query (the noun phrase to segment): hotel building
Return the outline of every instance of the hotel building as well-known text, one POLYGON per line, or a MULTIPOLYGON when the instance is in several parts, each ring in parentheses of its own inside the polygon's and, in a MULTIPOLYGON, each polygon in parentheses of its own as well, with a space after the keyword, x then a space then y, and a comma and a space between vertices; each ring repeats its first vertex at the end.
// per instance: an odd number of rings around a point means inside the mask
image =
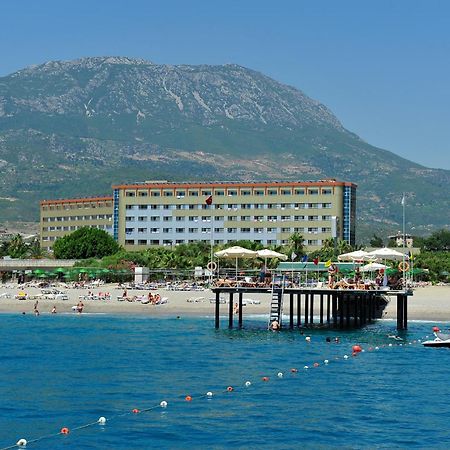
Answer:
POLYGON ((112 214, 113 212, 113 197, 96 197, 94 198, 66 199, 62 200, 45 200, 40 202, 40 244, 42 249, 47 251, 51 249, 55 240, 85 226, 102 229, 112 234, 113 230, 112 214))
POLYGON ((45 250, 50 250, 56 238, 61 237, 83 226, 94 227, 108 231, 126 250, 137 250, 156 245, 169 246, 200 241, 224 244, 239 240, 250 240, 266 245, 280 245, 287 244, 291 235, 297 232, 303 236, 306 249, 310 251, 320 248, 324 240, 335 236, 353 245, 355 241, 356 184, 331 180, 300 182, 241 182, 183 183, 159 181, 113 186, 113 197, 105 197, 42 201, 40 205, 41 213, 41 247, 45 250))
POLYGON ((331 180, 300 182, 247 182, 183 183, 154 181, 145 183, 113 186, 113 237, 128 250, 136 250, 155 245, 173 245, 200 241, 209 242, 213 239, 215 244, 224 244, 239 240, 250 240, 266 245, 280 245, 287 244, 291 235, 298 232, 305 238, 304 243, 308 251, 320 248, 324 240, 332 237, 332 229, 336 228, 336 238, 355 244, 356 184, 331 180))

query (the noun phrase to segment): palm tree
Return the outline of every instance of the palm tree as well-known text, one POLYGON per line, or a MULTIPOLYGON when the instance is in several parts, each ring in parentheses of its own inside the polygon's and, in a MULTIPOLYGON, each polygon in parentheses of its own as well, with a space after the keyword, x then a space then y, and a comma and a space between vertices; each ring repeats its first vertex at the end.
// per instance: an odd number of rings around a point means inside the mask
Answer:
POLYGON ((291 243, 291 252, 295 253, 298 256, 302 256, 306 254, 305 252, 304 245, 304 237, 300 234, 296 232, 297 233, 293 233, 290 237, 289 240, 291 243))

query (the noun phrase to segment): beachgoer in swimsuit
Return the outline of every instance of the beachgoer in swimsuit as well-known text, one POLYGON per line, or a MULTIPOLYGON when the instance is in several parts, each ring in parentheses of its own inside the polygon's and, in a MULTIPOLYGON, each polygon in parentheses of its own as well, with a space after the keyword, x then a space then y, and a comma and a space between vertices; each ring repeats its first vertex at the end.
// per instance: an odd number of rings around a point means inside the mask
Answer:
POLYGON ((239 307, 238 303, 235 303, 234 305, 233 312, 234 314, 238 314, 239 312, 239 307))
POLYGON ((84 306, 83 302, 80 300, 77 305, 77 308, 76 308, 78 312, 78 313, 82 313, 84 306))
POLYGON ((270 325, 270 329, 274 331, 278 331, 280 329, 280 325, 278 321, 276 320, 274 320, 270 325))
POLYGON ((57 310, 56 312, 56 305, 54 305, 51 311, 52 314, 56 314, 57 310))

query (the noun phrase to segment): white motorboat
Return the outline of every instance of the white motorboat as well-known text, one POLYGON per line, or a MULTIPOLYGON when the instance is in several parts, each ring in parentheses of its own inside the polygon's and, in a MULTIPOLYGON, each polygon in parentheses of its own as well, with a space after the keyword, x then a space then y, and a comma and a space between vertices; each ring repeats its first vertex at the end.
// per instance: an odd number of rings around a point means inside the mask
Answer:
POLYGON ((424 341, 422 344, 427 347, 445 347, 450 348, 450 334, 442 333, 440 331, 438 327, 434 327, 433 330, 436 339, 432 340, 424 341))

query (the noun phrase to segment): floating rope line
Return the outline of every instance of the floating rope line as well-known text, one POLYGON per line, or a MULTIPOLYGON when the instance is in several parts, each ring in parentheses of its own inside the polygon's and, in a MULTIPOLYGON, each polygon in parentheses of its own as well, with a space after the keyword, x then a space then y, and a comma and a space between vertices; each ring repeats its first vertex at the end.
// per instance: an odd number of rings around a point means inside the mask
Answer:
MULTIPOLYGON (((77 426, 72 428, 62 427, 59 432, 50 433, 30 440, 23 438, 19 439, 15 444, 0 448, 0 450, 8 450, 27 447, 27 445, 62 435, 67 435, 72 432, 77 431, 98 425, 103 426, 107 423, 115 419, 129 415, 143 414, 161 408, 167 408, 168 404, 167 400, 163 400, 159 403, 142 409, 137 408, 112 415, 108 417, 101 416, 98 420, 77 426)), ((406 347, 407 344, 411 345, 422 342, 422 339, 405 342, 398 342, 378 345, 376 346, 370 345, 367 350, 363 349, 360 345, 356 344, 352 346, 351 356, 356 358, 360 353, 377 351, 381 348, 398 347, 406 347)), ((176 397, 174 401, 181 401, 190 402, 205 398, 211 399, 215 394, 211 390, 203 394, 192 395, 181 394, 176 397)), ((321 363, 316 361, 308 365, 303 366, 304 371, 330 365, 330 359, 323 359, 321 363)), ((294 376, 301 371, 296 367, 292 367, 285 372, 280 371, 275 374, 278 379, 282 379, 285 373, 290 373, 294 376)), ((236 391, 236 387, 230 385, 223 389, 218 391, 218 394, 229 394, 236 391)), ((335 361, 351 359, 347 353, 341 357, 337 356, 333 358, 335 361)), ((260 376, 260 380, 263 384, 269 382, 271 378, 268 375, 260 376)), ((253 381, 247 380, 243 384, 244 388, 248 388, 253 385, 253 381)), ((304 339, 310 344, 311 338, 308 336, 304 339)), ((425 340, 429 337, 425 335, 425 340)))

